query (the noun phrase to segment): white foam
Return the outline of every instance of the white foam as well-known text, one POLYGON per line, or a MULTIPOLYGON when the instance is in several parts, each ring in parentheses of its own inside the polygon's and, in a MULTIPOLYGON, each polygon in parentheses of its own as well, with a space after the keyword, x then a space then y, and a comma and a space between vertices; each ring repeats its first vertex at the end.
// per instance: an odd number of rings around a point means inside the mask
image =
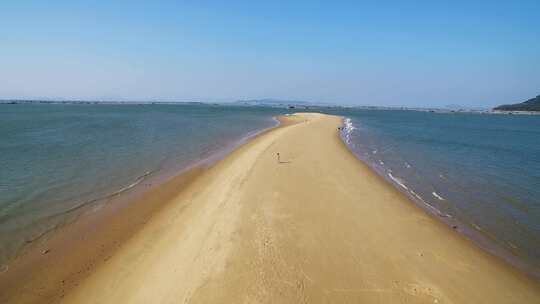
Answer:
POLYGON ((405 189, 408 190, 408 188, 401 179, 398 178, 393 176, 391 173, 388 173, 388 175, 392 180, 405 189))
POLYGON ((408 168, 411 168, 411 165, 409 163, 405 162, 405 166, 408 168))
POLYGON ((410 193, 414 195, 417 199, 423 203, 425 203, 425 202, 422 198, 422 197, 417 194, 417 193, 412 190, 410 190, 410 193))
POLYGON ((429 208, 432 209, 435 213, 439 215, 444 216, 444 214, 442 213, 436 208, 432 205, 426 202, 423 203, 429 208))
POLYGON ((352 124, 352 122, 350 118, 346 118, 345 121, 345 129, 347 130, 351 130, 351 131, 357 128, 352 124))
POLYGON ((432 192, 432 195, 438 199, 442 201, 445 200, 445 199, 435 192, 432 192))
POLYGON ((448 214, 443 213, 432 205, 426 202, 422 197, 412 190, 409 190, 409 192, 413 195, 421 202, 426 206, 431 209, 437 214, 442 217, 452 218, 452 216, 448 214))
POLYGON ((350 144, 350 138, 351 134, 356 128, 352 123, 351 119, 350 118, 346 118, 344 122, 345 127, 344 125, 345 136, 344 136, 346 144, 350 144))

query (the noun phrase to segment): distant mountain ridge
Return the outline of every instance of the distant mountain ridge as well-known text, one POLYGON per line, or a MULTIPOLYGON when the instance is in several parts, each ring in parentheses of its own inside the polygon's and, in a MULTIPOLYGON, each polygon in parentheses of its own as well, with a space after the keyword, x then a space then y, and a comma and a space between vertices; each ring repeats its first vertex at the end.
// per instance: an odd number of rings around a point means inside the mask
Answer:
POLYGON ((532 98, 524 102, 515 104, 506 105, 502 105, 494 108, 494 110, 507 111, 540 111, 540 95, 539 95, 534 98, 532 98))

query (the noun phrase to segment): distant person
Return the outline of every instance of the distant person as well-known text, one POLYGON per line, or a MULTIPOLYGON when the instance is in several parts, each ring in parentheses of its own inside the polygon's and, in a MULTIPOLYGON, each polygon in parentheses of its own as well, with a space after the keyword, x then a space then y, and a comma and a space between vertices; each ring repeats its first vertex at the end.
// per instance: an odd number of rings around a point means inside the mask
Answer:
POLYGON ((280 153, 278 151, 277 156, 278 163, 281 163, 280 157, 280 153))

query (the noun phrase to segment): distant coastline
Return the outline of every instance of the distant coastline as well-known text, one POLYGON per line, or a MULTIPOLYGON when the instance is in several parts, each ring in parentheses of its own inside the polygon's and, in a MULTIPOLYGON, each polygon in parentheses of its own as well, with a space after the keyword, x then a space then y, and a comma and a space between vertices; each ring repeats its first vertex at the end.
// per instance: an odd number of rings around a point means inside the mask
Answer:
POLYGON ((189 104, 197 105, 198 104, 203 104, 210 105, 215 103, 195 102, 191 101, 187 102, 173 101, 119 101, 97 100, 52 100, 30 99, 4 99, 0 101, 0 105, 6 105, 29 104, 73 104, 90 105, 88 104, 97 105, 101 104, 108 105, 135 105, 139 104, 141 105, 164 104, 169 104, 173 105, 178 104, 184 105, 189 104))
POLYGON ((19 105, 32 104, 55 105, 200 105, 223 106, 256 107, 265 107, 289 109, 300 110, 309 110, 313 111, 333 109, 341 110, 344 109, 402 111, 413 111, 439 113, 454 113, 512 115, 540 115, 540 111, 512 110, 502 110, 498 107, 492 109, 484 108, 472 108, 457 106, 450 106, 441 108, 437 107, 418 107, 396 106, 355 105, 339 105, 328 103, 291 100, 265 99, 241 100, 230 102, 219 102, 221 103, 202 101, 152 101, 136 100, 130 101, 116 100, 64 100, 18 99, 4 99, 0 101, 0 105, 19 105))

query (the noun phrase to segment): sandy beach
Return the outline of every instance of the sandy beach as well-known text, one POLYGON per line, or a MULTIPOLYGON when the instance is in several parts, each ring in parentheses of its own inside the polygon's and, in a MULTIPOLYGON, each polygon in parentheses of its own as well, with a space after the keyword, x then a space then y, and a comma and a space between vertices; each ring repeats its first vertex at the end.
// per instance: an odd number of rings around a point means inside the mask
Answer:
MULTIPOLYGON (((84 264, 72 262, 75 256, 97 255, 95 251, 78 246, 70 247, 64 258, 65 271, 53 270, 62 267, 60 262, 41 270, 40 283, 52 272, 47 296, 40 296, 28 282, 24 288, 12 288, 7 300, 14 303, 56 302, 69 303, 514 303, 540 303, 540 284, 497 258, 481 250, 454 230, 426 213, 356 158, 341 141, 337 128, 343 124, 340 117, 312 113, 291 115, 281 118, 282 125, 261 135, 239 148, 212 167, 183 182, 169 183, 167 192, 145 198, 160 206, 158 210, 144 211, 147 215, 137 228, 98 263, 93 263, 84 274, 67 288, 61 286, 70 266, 72 271, 84 264)), ((99 235, 111 233, 108 229, 99 235)))

